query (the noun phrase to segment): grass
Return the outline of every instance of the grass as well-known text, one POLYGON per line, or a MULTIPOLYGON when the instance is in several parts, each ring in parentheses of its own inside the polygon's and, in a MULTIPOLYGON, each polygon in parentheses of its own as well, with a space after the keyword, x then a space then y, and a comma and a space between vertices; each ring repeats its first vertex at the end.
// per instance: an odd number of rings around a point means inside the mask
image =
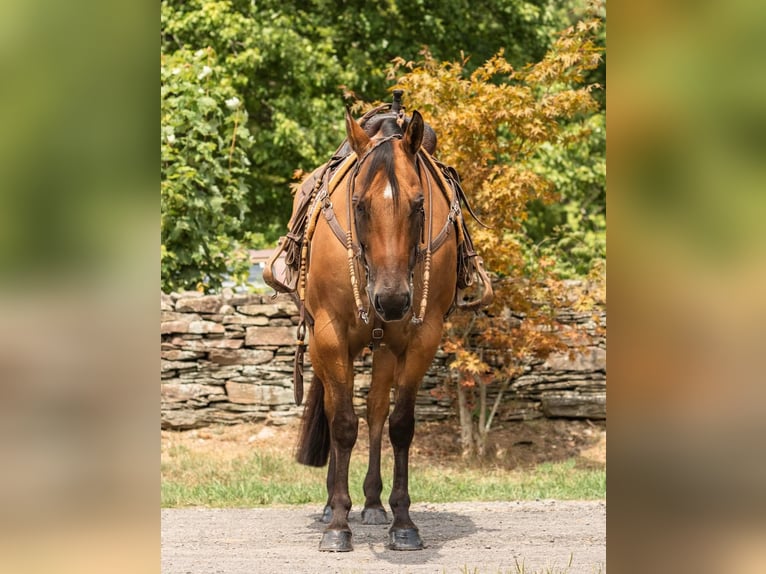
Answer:
MULTIPOLYGON (((162 507, 200 506, 217 507, 247 507, 277 504, 323 504, 326 500, 325 480, 327 468, 311 468, 296 464, 289 453, 259 452, 228 459, 192 451, 181 445, 171 447, 162 464, 162 507)), ((606 474, 604 469, 579 468, 573 458, 563 462, 540 464, 531 469, 509 471, 457 465, 443 466, 410 462, 410 497, 417 502, 434 502, 554 499, 601 499, 605 497, 606 474)), ((358 503, 364 500, 362 485, 366 471, 366 458, 354 455, 351 464, 349 482, 352 500, 358 503)), ((390 492, 392 461, 390 456, 383 456, 384 501, 390 492)))

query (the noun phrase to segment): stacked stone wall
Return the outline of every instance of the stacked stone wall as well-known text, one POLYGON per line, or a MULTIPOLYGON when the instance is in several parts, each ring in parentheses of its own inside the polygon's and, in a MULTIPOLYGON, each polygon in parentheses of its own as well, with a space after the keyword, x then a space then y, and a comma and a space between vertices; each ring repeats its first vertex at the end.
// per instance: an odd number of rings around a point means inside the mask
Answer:
MULTIPOLYGON (((163 428, 188 429, 219 423, 266 421, 277 424, 300 415, 302 408, 294 405, 292 380, 298 310, 289 298, 255 294, 239 294, 225 289, 221 295, 204 295, 194 292, 161 294, 161 415, 163 428)), ((568 353, 551 355, 547 360, 531 362, 509 388, 500 417, 507 420, 543 417, 569 417, 603 419, 606 415, 606 344, 604 336, 594 336, 591 345, 571 359, 568 353)), ((454 416, 453 400, 445 390, 450 357, 440 349, 423 381, 416 405, 416 415, 419 420, 439 420, 454 416)), ((371 356, 367 352, 356 362, 355 401, 359 415, 363 413, 370 382, 371 356)), ((583 325, 595 334, 596 322, 605 327, 605 311, 586 313, 561 310, 558 319, 566 325, 583 325)), ((312 376, 307 352, 305 377, 307 389, 312 376)), ((490 386, 489 397, 493 398, 494 389, 490 386)))

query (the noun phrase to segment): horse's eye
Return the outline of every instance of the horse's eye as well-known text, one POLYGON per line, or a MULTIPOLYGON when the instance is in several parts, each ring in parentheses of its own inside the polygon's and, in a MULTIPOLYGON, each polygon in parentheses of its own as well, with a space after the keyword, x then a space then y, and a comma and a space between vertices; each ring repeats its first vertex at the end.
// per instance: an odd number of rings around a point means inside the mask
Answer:
POLYGON ((422 196, 418 196, 413 200, 412 211, 412 216, 420 215, 424 213, 424 199, 422 196))

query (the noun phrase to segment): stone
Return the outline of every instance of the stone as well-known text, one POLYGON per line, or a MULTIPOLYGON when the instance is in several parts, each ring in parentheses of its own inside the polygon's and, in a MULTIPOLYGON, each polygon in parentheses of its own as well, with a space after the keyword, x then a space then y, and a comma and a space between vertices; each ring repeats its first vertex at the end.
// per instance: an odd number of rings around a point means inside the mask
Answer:
POLYGON ((178 342, 174 344, 174 347, 186 351, 193 351, 203 353, 203 354, 211 349, 237 349, 243 346, 244 340, 225 338, 206 338, 197 340, 173 339, 178 342))
POLYGON ((182 372, 178 374, 177 379, 182 382, 215 385, 224 385, 226 379, 215 379, 200 373, 198 370, 194 372, 182 372))
POLYGON ((258 304, 242 305, 237 307, 237 311, 243 314, 248 315, 272 317, 283 317, 287 318, 298 313, 297 307, 290 301, 281 301, 276 303, 266 304, 258 304))
POLYGON ((256 365, 266 363, 271 361, 273 357, 273 352, 251 349, 240 349, 236 350, 220 349, 211 349, 208 355, 208 359, 215 363, 223 365, 256 365))
POLYGON ((182 402, 201 397, 216 395, 224 396, 225 394, 222 386, 217 386, 192 383, 180 383, 168 382, 161 384, 161 397, 163 401, 172 402, 182 402))
POLYGON ((235 424, 245 422, 256 422, 265 420, 267 417, 267 413, 260 410, 253 410, 242 412, 230 412, 225 410, 217 409, 214 412, 214 417, 212 422, 224 424, 235 424))
POLYGON ((245 346, 252 346, 277 345, 279 346, 296 345, 296 329, 292 327, 249 327, 246 329, 245 346))
POLYGON ((173 311, 174 307, 173 300, 168 294, 161 292, 161 311, 173 311))
POLYGON ((265 326, 269 325, 269 318, 266 316, 254 316, 232 315, 227 315, 223 317, 222 322, 225 325, 248 325, 265 326))
POLYGON ((606 369, 606 351, 597 347, 589 347, 583 354, 575 353, 574 360, 570 360, 568 353, 555 353, 550 355, 542 365, 542 370, 547 371, 597 371, 606 369))
POLYGON ((234 366, 222 366, 212 363, 206 362, 204 365, 200 364, 200 371, 208 375, 214 379, 228 379, 239 375, 242 367, 234 366))
POLYGON ((225 329, 223 325, 214 322, 208 321, 193 321, 188 324, 188 332, 200 334, 205 333, 224 333, 225 329))
POLYGON ((219 404, 221 409, 225 409, 230 411, 241 412, 261 412, 265 414, 268 412, 268 407, 260 405, 254 404, 241 404, 229 402, 219 404))
POLYGON ((269 385, 260 385, 227 381, 225 387, 230 402, 241 404, 251 404, 274 405, 290 403, 294 401, 293 393, 292 389, 286 389, 282 387, 277 387, 269 385))
POLYGON ((246 404, 257 404, 259 401, 259 395, 256 391, 256 385, 244 383, 239 383, 231 381, 227 381, 225 387, 228 398, 229 401, 233 403, 246 404))
POLYGON ((161 358, 170 361, 174 361, 194 359, 204 356, 204 352, 189 351, 173 349, 174 350, 169 350, 161 351, 161 358))
POLYGON ((213 409, 180 409, 178 410, 163 410, 161 416, 161 428, 167 430, 187 430, 204 427, 213 422, 213 409))
POLYGON ((174 321, 169 321, 161 322, 160 330, 161 334, 180 333, 189 333, 189 321, 185 320, 176 320, 174 321))
POLYGON ((172 370, 197 370, 197 363, 192 361, 170 361, 161 359, 161 371, 164 372, 172 370))
POLYGON ((223 298, 227 305, 236 307, 236 306, 252 304, 258 304, 262 303, 262 296, 257 294, 238 293, 229 295, 224 292, 223 298))
POLYGON ((541 408, 546 417, 552 418, 554 417, 600 419, 606 419, 606 393, 580 393, 576 391, 566 391, 562 392, 545 392, 541 398, 541 408))
POLYGON ((181 292, 175 292, 170 294, 172 301, 176 301, 182 298, 188 298, 201 297, 205 295, 198 291, 183 291, 181 292))
POLYGON ((161 311, 161 322, 182 321, 190 322, 194 320, 201 320, 201 316, 195 314, 183 313, 175 311, 161 311))

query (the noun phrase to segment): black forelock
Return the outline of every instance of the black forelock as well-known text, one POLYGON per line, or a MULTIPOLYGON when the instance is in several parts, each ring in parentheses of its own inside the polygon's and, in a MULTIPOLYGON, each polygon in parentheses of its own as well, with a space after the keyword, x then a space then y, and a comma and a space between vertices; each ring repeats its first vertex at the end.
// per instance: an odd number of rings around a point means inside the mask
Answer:
POLYGON ((364 196, 372 184, 378 172, 383 170, 384 176, 390 184, 392 191, 393 200, 395 209, 398 208, 400 195, 398 182, 395 171, 393 141, 389 140, 378 144, 371 152, 367 159, 368 167, 362 182, 361 196, 364 196))

